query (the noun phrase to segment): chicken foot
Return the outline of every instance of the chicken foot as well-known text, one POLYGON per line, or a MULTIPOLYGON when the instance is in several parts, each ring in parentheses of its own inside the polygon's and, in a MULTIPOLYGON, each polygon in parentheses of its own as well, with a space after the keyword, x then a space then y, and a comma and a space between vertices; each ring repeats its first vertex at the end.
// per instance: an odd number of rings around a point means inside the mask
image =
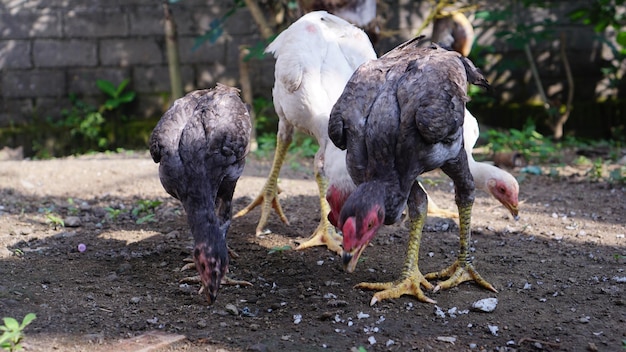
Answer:
POLYGON ((262 205, 261 210, 261 216, 255 231, 257 236, 263 233, 269 217, 270 209, 274 209, 279 216, 282 222, 288 225, 289 222, 281 207, 278 197, 280 190, 277 184, 280 171, 289 147, 291 143, 291 138, 284 140, 278 137, 275 154, 270 173, 260 194, 247 206, 234 215, 234 219, 243 216, 259 205, 262 205))
POLYGON ((434 288, 434 292, 444 289, 452 288, 464 282, 470 281, 474 281, 479 285, 497 294, 497 290, 479 274, 472 264, 469 254, 469 246, 471 235, 470 225, 471 221, 471 213, 472 205, 459 208, 460 219, 459 221, 460 229, 460 251, 457 260, 449 267, 438 272, 429 273, 424 276, 428 279, 438 279, 447 278, 447 280, 438 283, 434 288))
POLYGON ((343 249, 341 245, 342 241, 342 236, 338 234, 333 226, 328 219, 328 215, 330 212, 330 207, 326 198, 327 182, 317 171, 315 177, 319 189, 320 195, 321 216, 319 225, 307 241, 300 243, 295 250, 301 250, 316 246, 325 246, 330 250, 340 255, 343 255, 343 249))
MULTIPOLYGON (((225 285, 234 286, 238 285, 243 286, 253 286, 253 284, 247 281, 242 280, 238 280, 232 279, 227 276, 224 276, 221 281, 221 285, 225 285)), ((179 280, 179 283, 196 284, 202 284, 197 294, 203 294, 204 290, 201 279, 199 275, 194 275, 196 276, 185 277, 179 280)), ((196 268, 195 261, 191 258, 186 258, 182 260, 187 263, 180 270, 180 272, 196 268)), ((229 253, 231 256, 238 257, 236 253, 229 248, 229 253)))
POLYGON ((407 253, 402 274, 402 279, 393 282, 379 283, 358 283, 355 288, 374 290, 379 290, 371 299, 370 306, 381 300, 397 298, 403 295, 413 295, 420 301, 428 303, 437 303, 435 301, 426 296, 420 286, 423 286, 429 290, 433 290, 433 285, 427 281, 425 277, 420 271, 418 265, 419 254, 422 232, 426 217, 424 211, 419 214, 416 219, 412 220, 410 226, 410 236, 408 244, 407 253))

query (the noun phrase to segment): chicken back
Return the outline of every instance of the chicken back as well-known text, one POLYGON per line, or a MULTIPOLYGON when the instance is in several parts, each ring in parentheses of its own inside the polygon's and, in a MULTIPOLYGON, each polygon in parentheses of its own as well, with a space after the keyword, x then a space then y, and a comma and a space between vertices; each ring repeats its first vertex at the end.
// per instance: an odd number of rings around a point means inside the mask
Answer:
POLYGON ((214 89, 194 91, 175 101, 173 105, 163 116, 153 131, 150 140, 150 152, 153 160, 159 164, 159 176, 164 189, 171 195, 180 200, 186 212, 188 222, 194 241, 193 258, 209 302, 214 303, 221 282, 227 271, 229 261, 226 236, 231 220, 231 203, 236 184, 243 170, 248 149, 251 130, 251 121, 247 107, 240 99, 238 89, 218 84, 214 89))

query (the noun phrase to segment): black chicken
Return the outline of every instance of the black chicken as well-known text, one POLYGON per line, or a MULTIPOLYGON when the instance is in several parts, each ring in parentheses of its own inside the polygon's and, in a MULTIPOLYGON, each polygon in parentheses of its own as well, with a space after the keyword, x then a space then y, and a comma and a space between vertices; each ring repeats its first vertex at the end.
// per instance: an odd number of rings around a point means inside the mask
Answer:
POLYGON ((458 53, 435 46, 422 47, 417 38, 401 45, 377 60, 370 61, 360 66, 351 78, 332 111, 329 123, 329 137, 336 146, 347 151, 348 170, 357 187, 342 207, 337 224, 343 233, 344 265, 349 273, 354 270, 359 257, 382 224, 398 223, 407 204, 410 221, 410 238, 402 277, 399 281, 384 283, 361 283, 356 287, 383 291, 374 294, 371 305, 382 299, 397 298, 404 294, 412 294, 422 301, 435 302, 423 294, 421 285, 428 289, 434 288, 425 278, 450 277, 437 285, 436 290, 455 286, 462 282, 472 280, 495 293, 493 286, 483 279, 474 268, 468 255, 470 236, 471 211, 474 199, 474 183, 463 144, 463 129, 467 82, 488 88, 486 80, 474 65, 458 53), (416 180, 418 175, 439 167, 453 180, 455 187, 455 200, 459 210, 461 250, 457 261, 447 269, 424 276, 418 268, 419 247, 428 204, 427 195, 416 180))
POLYGON ((229 258, 226 237, 231 221, 231 203, 236 184, 243 170, 251 131, 251 122, 247 106, 240 100, 238 89, 218 84, 214 89, 194 91, 175 101, 173 105, 163 116, 153 131, 150 140, 150 152, 153 159, 159 166, 160 181, 167 192, 182 202, 194 240, 193 259, 208 300, 210 304, 215 301, 220 285, 228 269, 229 258))

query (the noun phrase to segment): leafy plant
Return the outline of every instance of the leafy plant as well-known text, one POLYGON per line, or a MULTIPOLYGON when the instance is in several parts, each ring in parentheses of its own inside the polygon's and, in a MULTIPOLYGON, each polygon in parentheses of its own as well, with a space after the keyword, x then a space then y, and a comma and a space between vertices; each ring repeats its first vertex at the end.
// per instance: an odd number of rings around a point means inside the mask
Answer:
POLYGON ((132 216, 137 218, 136 223, 138 224, 142 224, 146 222, 151 222, 156 221, 154 211, 158 206, 162 204, 162 201, 156 200, 139 200, 136 204, 131 211, 132 216), (145 215, 140 217, 141 214, 145 214, 145 215))
POLYGON ((153 212, 155 208, 162 204, 162 201, 156 200, 139 200, 134 207, 131 212, 133 216, 137 216, 141 213, 146 212, 146 213, 153 212))
POLYGON ((255 130, 257 131, 257 135, 271 134, 275 134, 277 129, 278 123, 278 119, 274 111, 274 106, 272 100, 261 97, 253 99, 253 109, 255 117, 255 130))
POLYGON ((149 214, 147 215, 146 215, 137 219, 135 223, 139 225, 148 222, 154 222, 156 221, 155 214, 149 214))
POLYGON ((115 221, 123 211, 122 209, 117 209, 110 207, 105 207, 104 209, 107 213, 107 215, 106 216, 113 221, 115 221))
POLYGON ((132 102, 135 98, 136 94, 134 91, 124 91, 130 81, 129 79, 125 79, 117 86, 110 82, 110 81, 98 79, 96 83, 99 89, 108 96, 108 99, 99 107, 98 111, 101 112, 114 110, 120 107, 121 105, 132 102))
POLYGON ((20 344, 23 338, 23 331, 37 316, 33 313, 28 313, 24 318, 21 324, 15 319, 11 317, 4 317, 3 319, 4 325, 0 326, 0 331, 2 331, 2 335, 0 335, 0 348, 7 351, 19 351, 23 349, 20 344))
POLYGON ((541 161, 546 161, 556 153, 557 149, 555 145, 547 138, 536 131, 536 126, 532 120, 528 118, 522 130, 513 129, 503 132, 496 130, 490 130, 485 134, 488 141, 488 146, 493 152, 508 151, 516 151, 522 154, 527 160, 538 159, 541 161))
POLYGON ((111 144, 111 138, 109 134, 112 128, 113 119, 118 118, 124 120, 125 116, 121 115, 118 111, 123 105, 132 102, 135 98, 136 92, 125 90, 130 82, 127 78, 117 86, 106 80, 97 79, 96 85, 101 92, 105 94, 106 99, 100 106, 94 106, 81 99, 74 93, 69 96, 72 107, 61 111, 61 119, 54 121, 49 117, 47 122, 56 133, 57 137, 64 131, 69 132, 70 138, 66 140, 57 140, 51 144, 33 143, 33 148, 36 152, 37 157, 43 158, 52 156, 58 153, 65 154, 83 153, 95 150, 103 150, 111 144))
POLYGON ((49 214, 46 214, 46 221, 51 224, 54 228, 55 230, 59 227, 64 227, 65 225, 64 221, 62 218, 51 213, 47 213, 49 214))
POLYGON ((79 208, 75 206, 75 202, 73 198, 68 198, 68 213, 71 215, 75 215, 79 213, 79 208))
POLYGON ((317 152, 319 148, 318 144, 314 137, 308 135, 300 134, 296 134, 296 138, 294 138, 294 142, 291 144, 290 149, 291 153, 298 155, 305 158, 313 158, 317 152))
POLYGON ((101 112, 94 106, 81 100, 74 94, 70 94, 69 98, 72 104, 72 108, 61 110, 62 119, 56 122, 49 120, 50 124, 54 126, 68 129, 72 137, 77 139, 84 143, 94 144, 98 147, 105 147, 108 143, 102 132, 105 120, 101 112))
POLYGON ((55 231, 58 227, 64 227, 65 225, 63 219, 59 216, 54 214, 53 212, 55 208, 55 205, 51 205, 47 207, 40 207, 38 210, 39 213, 43 213, 46 219, 46 222, 54 226, 55 231))
POLYGON ((609 182, 613 183, 626 184, 626 166, 622 166, 620 167, 615 169, 610 172, 609 173, 609 182))
POLYGON ((603 158, 597 158, 593 163, 592 168, 590 169, 588 173, 592 181, 599 181, 602 179, 604 168, 604 163, 602 159, 603 158))

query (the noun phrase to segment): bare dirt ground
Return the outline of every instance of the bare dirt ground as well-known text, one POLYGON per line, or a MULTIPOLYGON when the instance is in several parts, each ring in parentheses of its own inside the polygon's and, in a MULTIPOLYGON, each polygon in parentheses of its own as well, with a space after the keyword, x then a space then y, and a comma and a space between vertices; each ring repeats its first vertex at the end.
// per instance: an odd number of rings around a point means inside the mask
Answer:
MULTIPOLYGON (((192 273, 179 271, 192 245, 181 206, 164 192, 157 177, 157 167, 145 153, 126 155, 99 155, 41 161, 0 161, 0 316, 20 318, 33 311, 38 317, 25 331, 24 347, 29 351, 106 351, 139 350, 131 338, 154 331, 181 339, 160 349, 166 351, 348 351, 363 348, 368 351, 621 351, 626 334, 626 238, 626 188, 601 182, 589 182, 584 169, 564 168, 559 177, 512 172, 520 178, 521 219, 516 222, 489 196, 478 191, 473 214, 473 256, 478 271, 500 291, 496 295, 470 283, 438 293, 428 293, 438 304, 425 304, 407 296, 368 306, 373 293, 352 288, 361 281, 392 281, 401 273, 408 233, 403 225, 386 226, 364 253, 364 259, 353 274, 344 273, 339 257, 322 247, 303 251, 275 249, 295 245, 314 230, 320 218, 316 187, 308 164, 286 164, 281 175, 281 201, 292 225, 284 226, 274 214, 268 226, 273 232, 259 239, 253 235, 260 211, 234 220, 229 235, 229 246, 240 255, 231 262, 231 277, 252 282, 252 287, 223 286, 215 304, 209 307, 194 285, 179 284, 179 280, 192 273), (471 303, 490 296, 498 299, 496 310, 490 313, 471 311, 471 303), (155 210, 140 211, 140 204, 163 201, 155 210), (66 227, 54 226, 55 216, 64 219, 66 227), (77 250, 79 243, 87 245, 84 253, 77 250)), ((458 247, 458 228, 453 220, 434 218, 428 222, 421 248, 420 263, 423 273, 441 269, 454 262, 458 247)), ((250 157, 235 194, 234 212, 242 208, 259 193, 269 169, 269 161, 250 157)), ((454 209, 450 181, 438 173, 429 173, 428 191, 441 206, 454 209)))

